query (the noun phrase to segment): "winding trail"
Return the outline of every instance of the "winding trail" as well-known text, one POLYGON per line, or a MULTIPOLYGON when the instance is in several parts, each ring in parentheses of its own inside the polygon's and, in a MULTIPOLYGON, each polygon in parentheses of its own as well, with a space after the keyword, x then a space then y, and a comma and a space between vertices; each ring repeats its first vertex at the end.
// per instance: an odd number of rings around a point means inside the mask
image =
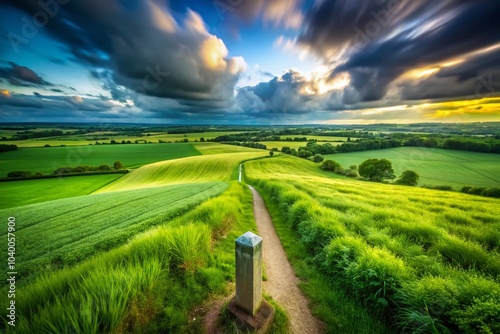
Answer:
POLYGON ((283 307, 289 316, 291 333, 304 334, 315 334, 323 332, 323 326, 320 321, 313 317, 308 307, 309 302, 299 289, 298 284, 300 280, 296 277, 292 267, 288 260, 283 248, 277 235, 269 213, 261 196, 253 187, 249 186, 252 192, 253 198, 253 205, 254 215, 259 234, 263 239, 263 259, 268 280, 263 282, 263 289, 276 301, 283 307))

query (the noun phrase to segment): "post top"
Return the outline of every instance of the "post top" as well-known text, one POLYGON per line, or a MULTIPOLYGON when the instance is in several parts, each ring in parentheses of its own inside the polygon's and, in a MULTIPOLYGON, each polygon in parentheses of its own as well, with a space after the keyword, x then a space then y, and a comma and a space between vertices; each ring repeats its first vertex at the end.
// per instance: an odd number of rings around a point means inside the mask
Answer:
POLYGON ((249 231, 248 231, 236 239, 236 243, 239 244, 246 246, 253 247, 257 245, 262 242, 262 238, 259 236, 249 231))

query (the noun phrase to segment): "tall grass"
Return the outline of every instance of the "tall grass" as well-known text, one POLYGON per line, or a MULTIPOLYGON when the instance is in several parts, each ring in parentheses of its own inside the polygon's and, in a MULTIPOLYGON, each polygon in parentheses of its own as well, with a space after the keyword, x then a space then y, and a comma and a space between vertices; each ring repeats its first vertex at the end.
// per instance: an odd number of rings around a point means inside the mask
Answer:
POLYGON ((126 244, 95 257, 78 265, 41 276, 32 282, 24 284, 17 300, 17 326, 14 330, 4 322, 0 324, 0 328, 9 333, 41 333, 45 332, 70 333, 117 333, 140 332, 146 333, 200 331, 202 325, 190 324, 188 316, 192 308, 201 303, 212 294, 223 293, 234 276, 234 258, 233 254, 234 240, 238 235, 255 228, 252 217, 251 194, 245 186, 235 183, 219 197, 207 201, 188 213, 138 235, 126 244), (225 227, 221 230, 213 220, 221 218, 225 227), (220 203, 233 201, 236 205, 222 207, 220 203))
MULTIPOLYGON (((496 199, 481 199, 468 195, 362 182, 336 176, 331 178, 321 172, 311 163, 291 157, 279 157, 274 159, 246 162, 245 167, 246 177, 265 194, 269 205, 276 206, 290 233, 294 234, 304 248, 306 261, 314 265, 326 281, 339 282, 350 296, 361 302, 374 316, 379 316, 397 331, 424 332, 469 331, 471 327, 485 333, 495 332, 496 320, 497 296, 500 292, 500 261, 498 232, 500 228, 500 219, 496 214, 500 201, 496 199), (484 311, 486 316, 479 316, 480 311, 484 311)), ((332 319, 323 319, 328 324, 332 319)))

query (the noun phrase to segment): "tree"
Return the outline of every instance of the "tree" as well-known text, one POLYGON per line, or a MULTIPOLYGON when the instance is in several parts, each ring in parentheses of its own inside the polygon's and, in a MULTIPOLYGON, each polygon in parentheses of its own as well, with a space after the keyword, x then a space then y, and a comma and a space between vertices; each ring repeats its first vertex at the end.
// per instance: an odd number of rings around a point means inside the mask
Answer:
POLYGON ((400 177, 395 183, 403 185, 414 186, 418 184, 419 179, 419 175, 415 172, 410 170, 405 170, 400 177))
POLYGON ((114 169, 116 170, 120 170, 124 168, 122 163, 119 161, 115 161, 114 164, 114 169))
POLYGON ((341 173, 345 170, 344 169, 338 162, 331 160, 326 160, 321 164, 320 168, 327 171, 331 171, 337 173, 341 173))
POLYGON ((203 137, 201 137, 200 140, 200 142, 205 142, 205 138, 203 137))
POLYGON ((274 156, 274 152, 272 149, 270 152, 269 150, 269 154, 272 158, 274 156))
POLYGON ((349 169, 346 172, 346 176, 351 177, 358 177, 358 169, 357 165, 351 165, 349 169))
POLYGON ((298 155, 298 157, 304 158, 306 159, 312 156, 313 155, 310 151, 306 150, 299 150, 298 155))
POLYGON ((312 158, 312 161, 316 162, 314 163, 319 163, 324 161, 324 157, 323 156, 319 154, 315 154, 312 158))
POLYGON ((391 162, 386 159, 368 159, 362 163, 359 167, 359 174, 363 177, 368 179, 371 181, 381 182, 385 179, 392 179, 395 177, 391 162))
POLYGON ((110 167, 108 165, 104 164, 101 165, 97 168, 101 171, 109 171, 110 169, 110 167))

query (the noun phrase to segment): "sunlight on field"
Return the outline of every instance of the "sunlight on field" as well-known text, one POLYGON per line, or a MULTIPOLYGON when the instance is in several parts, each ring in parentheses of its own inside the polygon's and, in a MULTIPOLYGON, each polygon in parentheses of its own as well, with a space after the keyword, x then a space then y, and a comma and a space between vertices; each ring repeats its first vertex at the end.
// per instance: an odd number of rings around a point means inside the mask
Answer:
POLYGON ((144 166, 126 175, 117 181, 109 185, 98 190, 96 193, 162 186, 172 184, 214 181, 228 181, 232 178, 237 167, 243 161, 269 155, 266 150, 261 152, 251 153, 232 153, 198 156, 156 163, 144 166))
POLYGON ((245 153, 245 152, 249 153, 251 152, 256 153, 260 153, 264 154, 262 150, 251 148, 240 146, 223 144, 210 142, 211 143, 195 143, 194 146, 198 151, 204 155, 220 154, 229 153, 245 153))

